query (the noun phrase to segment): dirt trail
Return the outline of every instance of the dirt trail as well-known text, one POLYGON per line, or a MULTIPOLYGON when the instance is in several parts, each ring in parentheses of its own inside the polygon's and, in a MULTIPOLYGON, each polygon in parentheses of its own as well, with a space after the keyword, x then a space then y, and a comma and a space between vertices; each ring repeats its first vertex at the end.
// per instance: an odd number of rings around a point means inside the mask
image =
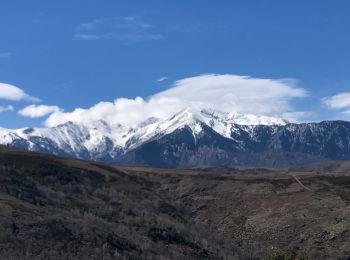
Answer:
POLYGON ((299 184, 301 186, 306 190, 313 192, 313 190, 307 187, 301 182, 297 176, 293 175, 292 174, 293 177, 299 184))

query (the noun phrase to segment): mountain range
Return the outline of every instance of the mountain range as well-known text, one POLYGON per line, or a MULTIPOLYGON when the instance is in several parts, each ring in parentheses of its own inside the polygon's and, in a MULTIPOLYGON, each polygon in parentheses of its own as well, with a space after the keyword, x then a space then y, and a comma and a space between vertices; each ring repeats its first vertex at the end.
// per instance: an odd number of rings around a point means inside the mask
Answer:
POLYGON ((135 126, 128 126, 117 124, 111 124, 103 120, 84 122, 69 122, 50 128, 34 128, 10 129, 0 128, 0 144, 11 146, 27 150, 77 158, 133 166, 175 167, 210 166, 235 165, 258 167, 287 167, 328 160, 350 160, 350 122, 344 121, 325 121, 317 123, 293 123, 280 118, 233 113, 228 113, 207 109, 198 110, 187 107, 166 120, 152 117, 135 126))

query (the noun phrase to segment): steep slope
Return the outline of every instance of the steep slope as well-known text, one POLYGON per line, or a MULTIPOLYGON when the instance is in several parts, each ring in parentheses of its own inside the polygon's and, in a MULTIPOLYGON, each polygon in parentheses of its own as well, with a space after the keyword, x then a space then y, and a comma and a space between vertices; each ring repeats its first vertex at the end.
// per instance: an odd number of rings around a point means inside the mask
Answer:
POLYGON ((171 133, 147 142, 135 149, 116 159, 115 163, 127 165, 138 165, 160 167, 176 167, 183 166, 206 165, 222 165, 227 164, 230 160, 229 155, 239 151, 239 143, 238 143, 220 135, 204 124, 196 123, 196 132, 189 126, 187 125, 183 128, 177 129, 171 133))
POLYGON ((202 125, 201 132, 194 137, 190 128, 184 128, 150 141, 123 155, 116 160, 117 163, 131 165, 142 165, 164 167, 188 167, 202 165, 220 166, 225 165, 236 165, 266 167, 286 167, 328 160, 350 160, 350 123, 343 121, 326 121, 320 123, 294 124, 267 126, 260 125, 250 126, 232 125, 230 138, 220 135, 208 126, 202 125))

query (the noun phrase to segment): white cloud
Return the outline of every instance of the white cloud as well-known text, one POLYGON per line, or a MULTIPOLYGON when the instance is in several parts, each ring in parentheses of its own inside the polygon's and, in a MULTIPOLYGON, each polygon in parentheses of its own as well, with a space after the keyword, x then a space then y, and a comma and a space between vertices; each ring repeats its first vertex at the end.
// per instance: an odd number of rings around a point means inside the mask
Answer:
POLYGON ((17 101, 24 100, 34 102, 38 102, 41 100, 39 99, 31 96, 27 94, 21 89, 15 86, 9 84, 1 83, 0 84, 0 99, 4 99, 8 100, 17 101))
POLYGON ((46 116, 53 113, 57 113, 63 111, 57 106, 38 105, 30 105, 24 108, 19 111, 18 112, 19 115, 33 118, 37 118, 46 116))
POLYGON ((159 34, 145 34, 125 33, 115 33, 95 34, 85 34, 79 33, 75 35, 76 40, 77 39, 84 40, 104 40, 102 39, 109 40, 125 40, 138 41, 151 40, 155 40, 162 39, 163 36, 159 34))
POLYGON ((160 78, 155 82, 162 82, 167 80, 169 78, 166 76, 164 76, 160 78))
POLYGON ((218 110, 230 112, 234 111, 242 113, 249 113, 258 115, 275 116, 290 116, 295 121, 296 117, 306 115, 300 111, 294 111, 291 105, 291 99, 306 97, 307 93, 303 88, 295 87, 295 80, 285 79, 264 79, 233 75, 217 75, 211 74, 188 78, 177 81, 167 90, 163 91, 152 96, 145 100, 140 97, 133 99, 119 98, 112 102, 101 102, 88 109, 78 108, 71 112, 58 111, 51 114, 45 122, 46 126, 55 126, 68 121, 79 122, 102 119, 112 123, 119 123, 125 125, 134 125, 152 116, 160 118, 167 118, 186 107, 190 107, 195 109, 212 108, 218 110))
POLYGON ((322 99, 323 104, 332 109, 341 109, 350 108, 350 92, 344 92, 333 96, 324 98, 322 99))
POLYGON ((350 110, 346 110, 348 111, 344 111, 341 113, 347 116, 347 117, 350 116, 350 110))
POLYGON ((84 40, 109 40, 132 41, 143 41, 158 40, 163 38, 163 35, 155 31, 154 26, 148 23, 144 22, 142 18, 136 16, 134 17, 115 17, 96 19, 90 22, 81 24, 76 28, 76 32, 74 36, 75 39, 84 40))
POLYGON ((12 56, 12 53, 10 52, 3 52, 1 53, 0 54, 0 59, 8 58, 12 56))
POLYGON ((14 109, 15 108, 11 105, 7 105, 9 106, 0 106, 0 113, 3 112, 9 111, 13 111, 14 109))
POLYGON ((290 110, 290 100, 294 98, 307 96, 307 92, 301 88, 294 87, 295 81, 290 79, 278 80, 253 78, 248 76, 228 75, 219 75, 209 74, 180 80, 176 82, 172 88, 152 96, 152 99, 156 99, 160 100, 177 98, 177 102, 186 103, 199 109, 203 106, 224 111, 235 111, 243 113, 247 113, 267 115, 280 115, 284 112, 290 110))
POLYGON ((323 98, 322 101, 322 103, 326 106, 331 109, 342 110, 340 113, 345 116, 348 117, 350 116, 350 92, 343 92, 332 96, 323 98))

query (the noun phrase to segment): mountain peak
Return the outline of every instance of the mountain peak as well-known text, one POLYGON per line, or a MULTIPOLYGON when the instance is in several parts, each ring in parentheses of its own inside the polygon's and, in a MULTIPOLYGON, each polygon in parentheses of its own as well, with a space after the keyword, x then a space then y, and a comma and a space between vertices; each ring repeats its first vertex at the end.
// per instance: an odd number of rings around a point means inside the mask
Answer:
POLYGON ((136 126, 126 126, 118 124, 110 124, 103 120, 93 120, 86 122, 68 122, 52 128, 29 128, 13 130, 5 129, 1 129, 0 134, 0 144, 9 144, 32 150, 41 151, 87 159, 106 158, 112 159, 116 156, 125 153, 142 145, 150 141, 172 133, 183 128, 190 129, 195 140, 200 137, 205 127, 209 128, 221 136, 233 140, 234 133, 240 128, 244 128, 252 132, 253 126, 260 125, 285 125, 286 121, 282 119, 264 116, 246 115, 235 112, 230 113, 218 111, 214 109, 197 109, 190 107, 186 107, 167 119, 161 119, 153 117, 148 118, 136 126), (240 127, 238 125, 248 125, 252 127, 240 127))

